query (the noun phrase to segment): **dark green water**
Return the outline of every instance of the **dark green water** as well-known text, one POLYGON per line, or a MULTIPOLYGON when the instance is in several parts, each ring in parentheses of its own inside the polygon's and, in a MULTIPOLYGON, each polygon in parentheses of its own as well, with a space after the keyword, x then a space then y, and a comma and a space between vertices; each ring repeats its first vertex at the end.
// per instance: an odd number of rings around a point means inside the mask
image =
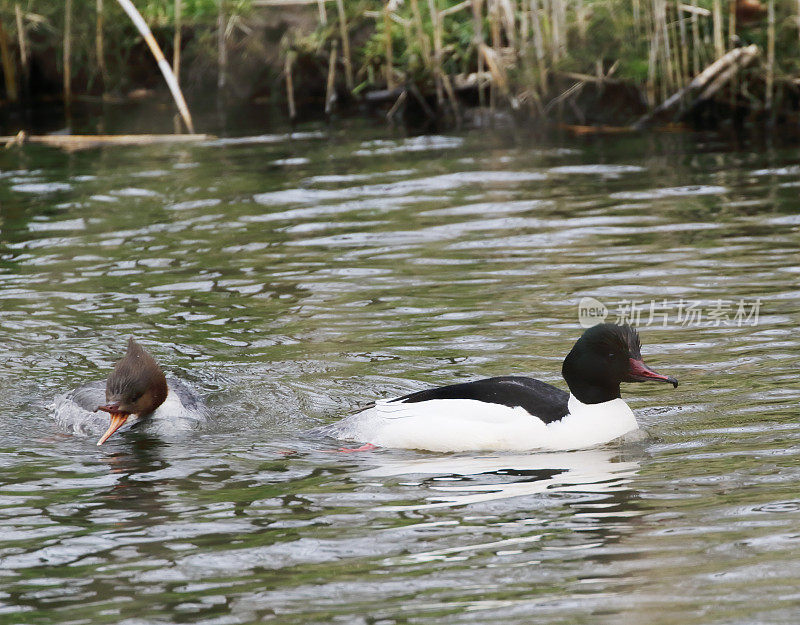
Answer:
POLYGON ((68 155, 34 146, 0 153, 0 381, 0 623, 384 623, 600 623, 707 624, 796 623, 800 598, 800 426, 798 422, 800 150, 741 153, 713 140, 681 137, 538 146, 479 134, 402 140, 357 128, 179 148, 119 148, 68 155), (650 434, 645 444, 557 454, 437 454, 387 450, 348 455, 329 453, 334 443, 307 434, 309 428, 336 420, 374 399, 438 384, 508 373, 527 373, 559 384, 560 360, 579 334, 578 301, 588 295, 606 304, 612 321, 635 300, 646 359, 658 370, 680 377, 681 387, 629 385, 625 396, 650 434), (93 440, 59 431, 48 406, 56 396, 84 382, 104 377, 131 334, 139 338, 168 370, 193 383, 207 399, 212 417, 204 428, 176 439, 127 432, 98 449, 93 440), (739 301, 749 310, 760 297, 759 317, 740 324, 735 318, 739 301), (678 320, 679 301, 701 310, 702 319, 678 320))

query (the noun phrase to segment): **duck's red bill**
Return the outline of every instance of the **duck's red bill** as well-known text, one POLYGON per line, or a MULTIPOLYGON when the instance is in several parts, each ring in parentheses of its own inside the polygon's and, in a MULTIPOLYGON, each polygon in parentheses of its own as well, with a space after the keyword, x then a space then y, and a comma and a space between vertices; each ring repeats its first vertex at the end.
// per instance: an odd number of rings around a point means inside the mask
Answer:
POLYGON ((97 441, 97 446, 101 445, 121 427, 127 420, 130 414, 126 413, 113 412, 110 414, 111 422, 109 427, 102 437, 97 441))
POLYGON ((629 360, 629 369, 627 381, 646 381, 651 380, 671 383, 674 387, 678 387, 678 380, 671 376, 666 376, 658 373, 649 368, 642 360, 631 358, 629 360))

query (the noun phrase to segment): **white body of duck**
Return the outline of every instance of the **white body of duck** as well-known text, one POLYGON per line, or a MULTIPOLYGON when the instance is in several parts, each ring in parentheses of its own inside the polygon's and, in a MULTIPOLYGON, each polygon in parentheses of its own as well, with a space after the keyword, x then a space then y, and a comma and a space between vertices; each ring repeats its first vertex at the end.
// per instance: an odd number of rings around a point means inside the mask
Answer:
POLYGON ((634 413, 621 398, 597 404, 584 404, 571 394, 568 401, 569 413, 559 420, 547 423, 529 413, 522 406, 512 407, 468 399, 440 399, 408 404, 380 401, 373 407, 344 419, 331 428, 335 438, 359 441, 367 441, 377 446, 447 452, 487 449, 504 451, 584 449, 609 442, 639 428, 634 413))
POLYGON ((393 399, 379 401, 373 406, 321 430, 339 439, 368 443, 363 449, 373 446, 430 450, 439 452, 481 450, 570 450, 591 447, 609 442, 639 428, 634 414, 620 396, 620 382, 660 381, 678 385, 677 379, 653 372, 642 361, 638 333, 628 325, 600 324, 585 331, 564 359, 562 373, 570 393, 530 377, 504 376, 428 389, 393 399))

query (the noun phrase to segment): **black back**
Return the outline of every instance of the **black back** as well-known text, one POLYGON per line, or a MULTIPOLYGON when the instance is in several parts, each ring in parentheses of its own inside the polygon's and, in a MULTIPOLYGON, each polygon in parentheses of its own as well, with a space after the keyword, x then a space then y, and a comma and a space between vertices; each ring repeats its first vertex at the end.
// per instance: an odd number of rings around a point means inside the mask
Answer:
POLYGON ((519 376, 502 376, 418 391, 390 401, 394 402, 411 403, 440 399, 468 399, 503 405, 512 408, 521 407, 534 416, 547 423, 559 420, 568 414, 568 405, 569 393, 547 383, 531 378, 519 376))

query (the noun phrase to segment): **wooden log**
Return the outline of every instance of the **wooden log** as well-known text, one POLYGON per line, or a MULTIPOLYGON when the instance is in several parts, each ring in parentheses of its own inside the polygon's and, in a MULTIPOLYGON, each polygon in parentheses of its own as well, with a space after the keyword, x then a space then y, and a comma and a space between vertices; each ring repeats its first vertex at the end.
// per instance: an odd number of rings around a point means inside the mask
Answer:
POLYGON ((213 135, 204 134, 160 135, 151 134, 131 135, 36 135, 28 136, 23 131, 14 136, 0 136, 0 142, 7 147, 29 143, 38 144, 70 151, 74 151, 109 146, 136 146, 161 144, 194 143, 215 139, 213 135))

